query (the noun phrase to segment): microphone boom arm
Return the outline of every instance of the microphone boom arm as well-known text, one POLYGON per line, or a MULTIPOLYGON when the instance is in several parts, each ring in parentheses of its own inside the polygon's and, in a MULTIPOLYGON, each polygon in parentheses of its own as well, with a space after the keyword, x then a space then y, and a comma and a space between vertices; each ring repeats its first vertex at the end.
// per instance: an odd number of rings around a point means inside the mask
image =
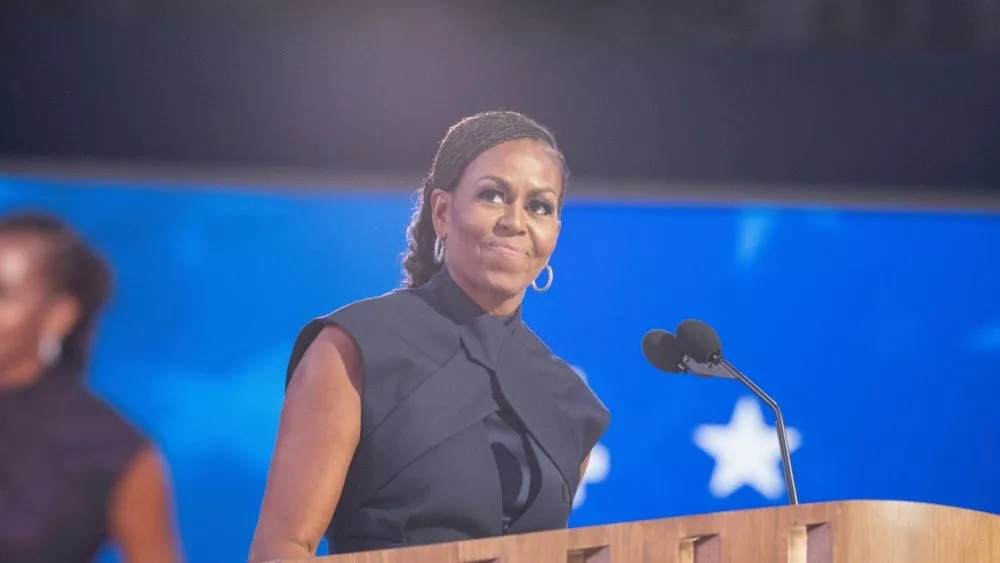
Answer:
POLYGON ((781 411, 776 401, 771 398, 760 388, 725 359, 717 356, 712 358, 718 366, 722 368, 732 378, 740 381, 771 408, 776 418, 776 427, 789 500, 790 505, 798 505, 798 500, 794 477, 791 464, 791 458, 788 446, 786 431, 781 411))

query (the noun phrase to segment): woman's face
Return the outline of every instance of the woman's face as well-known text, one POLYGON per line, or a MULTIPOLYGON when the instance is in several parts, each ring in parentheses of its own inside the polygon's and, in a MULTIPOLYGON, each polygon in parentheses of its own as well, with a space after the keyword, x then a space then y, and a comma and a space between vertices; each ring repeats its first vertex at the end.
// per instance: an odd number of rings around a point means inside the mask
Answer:
POLYGON ((66 306, 68 302, 65 297, 52 295, 45 272, 45 260, 49 242, 43 237, 31 234, 9 233, 0 233, 0 381, 13 371, 29 371, 18 375, 34 375, 31 371, 38 371, 40 364, 39 350, 42 339, 48 337, 60 338, 67 333, 73 321, 73 313, 66 306))
POLYGON ((445 240, 445 264, 460 286, 482 305, 485 300, 491 309, 501 308, 500 314, 510 313, 519 304, 525 290, 539 274, 555 249, 560 228, 559 203, 563 188, 563 168, 549 147, 533 139, 520 139, 506 142, 487 150, 468 165, 453 192, 435 191, 432 195, 432 209, 436 233, 445 240))

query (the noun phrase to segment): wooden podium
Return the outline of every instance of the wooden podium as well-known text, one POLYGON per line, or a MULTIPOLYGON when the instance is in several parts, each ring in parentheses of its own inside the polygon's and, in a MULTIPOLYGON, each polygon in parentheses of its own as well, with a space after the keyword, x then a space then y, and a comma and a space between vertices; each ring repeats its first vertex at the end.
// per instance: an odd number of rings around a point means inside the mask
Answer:
POLYGON ((1000 563, 1000 516, 944 506, 896 501, 845 501, 728 512, 535 533, 310 559, 316 563, 724 563, 1000 563))

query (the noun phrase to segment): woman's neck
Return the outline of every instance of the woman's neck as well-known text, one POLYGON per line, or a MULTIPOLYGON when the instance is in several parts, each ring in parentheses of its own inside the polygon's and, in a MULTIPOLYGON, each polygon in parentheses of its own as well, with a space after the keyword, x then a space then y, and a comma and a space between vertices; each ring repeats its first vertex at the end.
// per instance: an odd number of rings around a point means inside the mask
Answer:
POLYGON ((500 317, 508 317, 515 314, 517 310, 521 305, 525 292, 523 291, 513 295, 500 294, 494 291, 482 290, 472 286, 452 274, 452 278, 456 285, 477 305, 491 316, 500 317))
POLYGON ((26 359, 8 366, 0 370, 0 390, 13 390, 30 386, 41 378, 45 370, 40 360, 26 359))

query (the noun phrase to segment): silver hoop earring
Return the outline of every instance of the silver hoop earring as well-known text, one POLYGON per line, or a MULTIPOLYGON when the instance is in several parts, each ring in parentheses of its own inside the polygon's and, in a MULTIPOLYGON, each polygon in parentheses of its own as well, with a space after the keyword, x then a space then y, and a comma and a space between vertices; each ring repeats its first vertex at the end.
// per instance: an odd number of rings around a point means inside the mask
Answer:
POLYGON ((434 263, 439 264, 443 263, 445 250, 444 246, 444 242, 442 238, 438 237, 435 241, 434 250, 434 263))
POLYGON ((547 264, 543 268, 548 271, 548 276, 547 283, 542 287, 537 286, 537 279, 532 281, 532 288, 539 293, 548 291, 551 287, 553 282, 554 277, 554 273, 552 267, 547 264))
POLYGON ((44 366, 50 366, 56 363, 61 356, 62 348, 62 341, 53 337, 43 337, 39 344, 39 356, 44 366))

